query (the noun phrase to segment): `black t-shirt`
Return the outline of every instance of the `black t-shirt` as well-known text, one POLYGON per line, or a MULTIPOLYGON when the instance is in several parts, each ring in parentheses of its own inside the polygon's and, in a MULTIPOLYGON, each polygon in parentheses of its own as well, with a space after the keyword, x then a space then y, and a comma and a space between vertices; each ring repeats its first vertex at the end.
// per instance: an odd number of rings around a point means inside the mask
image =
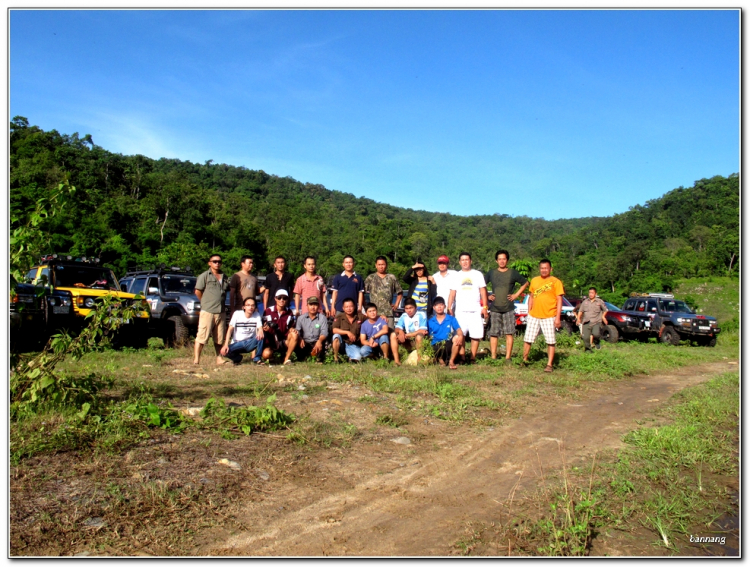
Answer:
POLYGON ((505 313, 514 310, 514 302, 508 300, 507 295, 511 294, 515 288, 515 284, 524 285, 528 280, 514 269, 510 268, 503 273, 496 269, 491 270, 487 273, 486 282, 492 284, 492 290, 491 294, 495 294, 495 299, 490 308, 493 312, 505 313))
POLYGON ((280 289, 286 290, 290 298, 293 297, 294 279, 292 274, 288 272, 284 272, 280 278, 277 275, 275 271, 267 274, 264 287, 269 290, 269 305, 275 305, 274 300, 276 292, 280 289))

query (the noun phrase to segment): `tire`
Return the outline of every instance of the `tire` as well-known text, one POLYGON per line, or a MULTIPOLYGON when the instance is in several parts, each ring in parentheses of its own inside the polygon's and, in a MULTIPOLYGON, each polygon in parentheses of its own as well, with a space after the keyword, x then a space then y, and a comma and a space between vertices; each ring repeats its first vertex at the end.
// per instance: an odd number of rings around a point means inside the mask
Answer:
POLYGON ((660 342, 667 344, 671 344, 675 346, 679 345, 680 339, 679 333, 671 327, 665 327, 659 339, 660 342))
POLYGON ((707 337, 703 338, 703 337, 697 340, 699 345, 709 347, 715 347, 717 342, 717 341, 716 337, 707 337))
POLYGON ((181 348, 187 344, 188 336, 188 330, 182 320, 181 316, 177 315, 168 317, 167 320, 171 324, 168 324, 168 345, 175 348, 181 348))
POLYGON ((573 334, 575 329, 573 324, 569 321, 564 319, 561 323, 561 332, 565 332, 570 336, 573 334))
POLYGON ((602 325, 601 332, 601 338, 606 341, 613 344, 618 342, 619 338, 619 332, 616 326, 612 325, 602 325))

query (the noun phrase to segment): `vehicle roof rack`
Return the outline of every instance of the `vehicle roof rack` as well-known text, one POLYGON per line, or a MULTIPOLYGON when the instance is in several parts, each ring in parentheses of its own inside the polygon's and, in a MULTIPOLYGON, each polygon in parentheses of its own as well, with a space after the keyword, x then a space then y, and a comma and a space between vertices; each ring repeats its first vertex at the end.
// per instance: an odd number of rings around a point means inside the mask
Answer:
POLYGON ((162 275, 168 273, 172 273, 189 275, 193 275, 192 267, 188 266, 183 267, 175 266, 168 267, 164 264, 149 267, 147 266, 138 266, 127 268, 126 273, 123 277, 142 275, 162 275))
POLYGON ((53 253, 51 254, 45 254, 40 257, 41 262, 69 262, 76 263, 99 264, 101 260, 97 257, 76 256, 53 253))
POLYGON ((644 293, 632 292, 628 297, 642 297, 673 299, 674 299, 674 295, 670 293, 644 293))

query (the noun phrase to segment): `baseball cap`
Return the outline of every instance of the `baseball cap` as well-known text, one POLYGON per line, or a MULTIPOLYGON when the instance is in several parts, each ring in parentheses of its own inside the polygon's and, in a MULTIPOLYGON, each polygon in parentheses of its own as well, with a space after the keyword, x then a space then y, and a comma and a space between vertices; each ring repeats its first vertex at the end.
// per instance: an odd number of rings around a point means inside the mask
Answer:
POLYGON ((444 255, 438 256, 437 263, 444 263, 448 264, 449 263, 449 259, 448 256, 444 255))
POLYGON ((279 289, 275 294, 275 297, 280 297, 282 296, 289 297, 289 295, 287 291, 283 289, 279 289))
POLYGON ((318 298, 314 296, 312 296, 307 299, 307 303, 308 305, 313 304, 318 304, 320 303, 318 298))

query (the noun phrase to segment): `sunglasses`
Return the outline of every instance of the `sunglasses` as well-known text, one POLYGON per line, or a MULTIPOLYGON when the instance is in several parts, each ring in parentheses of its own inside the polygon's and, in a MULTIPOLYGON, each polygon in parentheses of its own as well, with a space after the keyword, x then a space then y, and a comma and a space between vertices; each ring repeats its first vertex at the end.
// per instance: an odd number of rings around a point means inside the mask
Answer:
POLYGON ((222 261, 220 260, 211 260, 210 263, 218 264, 222 264, 222 261))

